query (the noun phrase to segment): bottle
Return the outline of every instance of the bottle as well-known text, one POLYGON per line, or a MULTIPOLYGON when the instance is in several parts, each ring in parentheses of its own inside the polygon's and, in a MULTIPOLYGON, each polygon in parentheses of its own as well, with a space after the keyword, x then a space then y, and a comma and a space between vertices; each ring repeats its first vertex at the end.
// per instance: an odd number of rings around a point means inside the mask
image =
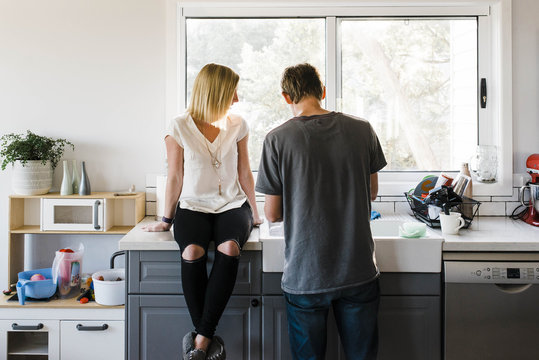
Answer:
POLYGON ((82 161, 81 174, 81 180, 79 188, 79 195, 90 195, 91 193, 91 189, 89 179, 86 170, 84 161, 82 161))
POLYGON ((73 194, 72 181, 71 176, 69 171, 68 162, 67 160, 63 160, 63 177, 60 190, 60 195, 71 195, 73 194))
POLYGON ((80 180, 80 176, 77 167, 77 162, 76 160, 72 160, 72 180, 73 194, 78 194, 79 192, 80 180))
POLYGON ((472 199, 473 195, 473 188, 471 175, 468 163, 462 163, 461 167, 460 174, 465 175, 469 177, 469 181, 463 192, 463 203, 461 207, 461 211, 462 215, 463 215, 469 219, 472 219, 473 215, 473 205, 468 199, 472 199))

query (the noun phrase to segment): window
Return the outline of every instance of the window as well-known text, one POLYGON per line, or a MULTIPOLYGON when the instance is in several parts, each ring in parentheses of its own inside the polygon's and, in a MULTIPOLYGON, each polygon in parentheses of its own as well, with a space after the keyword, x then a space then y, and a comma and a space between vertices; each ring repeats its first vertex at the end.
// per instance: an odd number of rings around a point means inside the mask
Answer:
POLYGON ((338 74, 341 78, 341 108, 343 112, 363 117, 372 124, 378 135, 388 163, 384 170, 402 171, 423 170, 443 171, 458 170, 462 161, 468 161, 477 144, 477 22, 475 17, 464 19, 434 19, 412 18, 388 19, 342 19, 341 24, 341 70, 338 74))
POLYGON ((303 62, 310 62, 319 69, 327 89, 326 108, 347 113, 367 119, 377 131, 389 164, 380 174, 380 194, 397 196, 417 183, 417 177, 439 171, 458 171, 462 161, 470 161, 477 145, 497 145, 499 149, 499 181, 486 187, 473 186, 477 195, 510 195, 512 182, 511 126, 510 25, 510 0, 493 0, 489 5, 451 7, 438 1, 425 2, 425 6, 372 6, 280 7, 268 8, 263 2, 247 7, 223 3, 217 6, 201 6, 195 2, 183 2, 179 5, 177 52, 177 82, 174 102, 178 112, 187 105, 194 77, 204 64, 214 62, 229 66, 240 74, 239 101, 231 110, 245 117, 250 126, 250 157, 252 169, 256 171, 265 134, 292 116, 280 93, 280 77, 285 67, 303 62), (487 78, 489 102, 487 109, 480 108, 478 101, 479 78, 487 78))
POLYGON ((250 129, 249 140, 249 155, 252 169, 257 169, 262 149, 262 144, 266 133, 290 118, 290 111, 280 93, 280 77, 285 67, 291 65, 303 62, 311 63, 320 70, 323 80, 325 76, 325 19, 220 19, 186 19, 186 80, 187 105, 194 80, 198 72, 205 64, 213 62, 229 66, 241 75, 238 90, 239 103, 234 104, 231 112, 241 115, 248 121, 250 129))

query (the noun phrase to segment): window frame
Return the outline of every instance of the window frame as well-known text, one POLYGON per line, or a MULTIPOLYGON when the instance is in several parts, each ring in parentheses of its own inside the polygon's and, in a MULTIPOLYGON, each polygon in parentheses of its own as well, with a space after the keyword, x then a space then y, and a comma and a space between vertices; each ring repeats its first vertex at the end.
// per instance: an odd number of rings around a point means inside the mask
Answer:
MULTIPOLYGON (((335 111, 339 86, 338 68, 340 53, 337 26, 340 18, 382 17, 449 17, 476 16, 478 20, 478 85, 481 78, 487 78, 487 106, 484 110, 478 106, 478 144, 498 146, 498 182, 487 184, 478 182, 474 183, 474 196, 511 196, 513 191, 512 157, 512 83, 511 0, 478 1, 469 5, 457 5, 453 2, 426 0, 420 7, 416 4, 408 6, 392 6, 393 3, 381 1, 372 6, 372 2, 363 4, 357 1, 352 4, 313 4, 298 2, 280 3, 276 6, 269 7, 269 1, 241 3, 215 2, 209 3, 192 1, 184 2, 170 0, 167 4, 167 46, 166 123, 186 107, 186 18, 310 18, 317 17, 326 19, 326 78, 327 98, 326 108, 335 111)), ((438 173, 431 171, 380 171, 379 176, 379 196, 402 196, 404 191, 414 187, 420 179, 427 175, 438 173)))

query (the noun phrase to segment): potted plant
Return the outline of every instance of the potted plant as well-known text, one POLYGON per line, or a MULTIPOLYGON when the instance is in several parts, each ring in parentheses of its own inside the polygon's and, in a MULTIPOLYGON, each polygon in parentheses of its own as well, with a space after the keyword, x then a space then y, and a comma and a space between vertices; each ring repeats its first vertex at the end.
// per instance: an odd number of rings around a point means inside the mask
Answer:
POLYGON ((46 194, 52 186, 52 174, 60 159, 64 152, 65 146, 70 146, 74 151, 74 145, 70 142, 64 139, 55 139, 37 135, 28 130, 26 134, 9 134, 3 135, 0 139, 0 157, 2 161, 1 167, 4 171, 8 164, 12 164, 13 168, 13 189, 16 194, 25 195, 35 195, 46 194))

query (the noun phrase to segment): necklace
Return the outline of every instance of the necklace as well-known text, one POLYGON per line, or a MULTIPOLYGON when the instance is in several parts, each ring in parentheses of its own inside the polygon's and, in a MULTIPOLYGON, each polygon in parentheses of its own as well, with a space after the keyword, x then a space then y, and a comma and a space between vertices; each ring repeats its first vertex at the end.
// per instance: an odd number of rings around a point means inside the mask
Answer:
POLYGON ((220 131, 217 136, 219 139, 219 143, 217 148, 214 153, 210 150, 209 145, 208 146, 209 141, 203 133, 204 139, 204 143, 208 152, 210 156, 210 160, 212 167, 213 168, 218 179, 218 192, 219 196, 222 196, 221 178, 219 173, 219 169, 222 164, 221 159, 220 161, 221 153, 221 142, 220 131))

